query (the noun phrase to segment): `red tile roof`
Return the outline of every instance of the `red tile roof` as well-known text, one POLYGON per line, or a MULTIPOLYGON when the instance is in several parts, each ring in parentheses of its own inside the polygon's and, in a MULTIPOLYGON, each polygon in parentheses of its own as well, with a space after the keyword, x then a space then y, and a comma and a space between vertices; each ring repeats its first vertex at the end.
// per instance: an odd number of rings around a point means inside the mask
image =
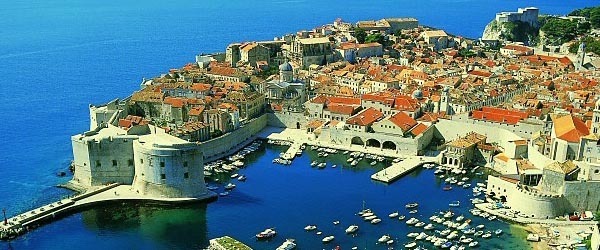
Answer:
POLYGON ((476 110, 472 112, 472 117, 473 119, 490 121, 509 124, 513 125, 524 119, 528 117, 528 112, 515 111, 497 108, 491 107, 483 107, 482 110, 476 110))
POLYGON ((398 112, 398 113, 390 117, 389 120, 401 129, 403 133, 409 130, 417 124, 416 120, 406 114, 407 113, 402 112, 398 112))
POLYGON ((348 115, 352 115, 354 112, 358 107, 359 106, 346 105, 342 104, 332 103, 327 106, 327 110, 328 110, 333 113, 340 114, 348 115))
POLYGON ((418 123, 410 132, 415 136, 417 136, 424 132, 426 129, 427 131, 428 126, 422 123, 418 123))
POLYGON ((373 124, 376 121, 382 118, 383 114, 379 111, 373 108, 369 108, 365 110, 348 119, 346 123, 351 125, 366 126, 373 124))
POLYGON ((571 115, 567 115, 559 118, 554 118, 554 131, 557 137, 563 140, 570 142, 579 142, 581 137, 590 134, 589 129, 584 122, 580 119, 571 115))

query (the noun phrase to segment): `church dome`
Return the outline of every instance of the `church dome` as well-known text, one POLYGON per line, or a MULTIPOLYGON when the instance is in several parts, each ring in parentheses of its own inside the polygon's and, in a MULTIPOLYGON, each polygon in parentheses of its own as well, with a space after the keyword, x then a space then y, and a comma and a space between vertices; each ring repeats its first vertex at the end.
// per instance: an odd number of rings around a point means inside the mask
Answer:
POLYGON ((293 71, 293 69, 290 63, 286 61, 286 62, 280 65, 279 68, 280 71, 293 71))
POLYGON ((412 94, 413 98, 418 99, 422 99, 423 97, 423 92, 419 89, 415 90, 412 94))

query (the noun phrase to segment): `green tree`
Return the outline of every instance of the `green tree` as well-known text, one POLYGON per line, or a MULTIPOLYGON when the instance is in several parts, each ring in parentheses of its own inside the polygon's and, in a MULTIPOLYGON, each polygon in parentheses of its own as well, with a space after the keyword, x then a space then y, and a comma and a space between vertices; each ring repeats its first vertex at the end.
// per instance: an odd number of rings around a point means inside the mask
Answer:
POLYGON ((551 81, 548 86, 547 89, 550 91, 554 91, 555 89, 555 83, 552 81, 551 81))
POLYGON ((354 29, 354 36, 357 40, 360 43, 364 43, 367 36, 367 34, 365 30, 357 27, 357 28, 354 29))
POLYGON ((577 36, 581 34, 578 30, 578 26, 577 21, 572 21, 564 19, 556 18, 550 18, 541 28, 552 45, 559 45, 567 42, 573 40, 577 36))
POLYGON ((380 33, 376 33, 374 34, 370 34, 366 37, 364 42, 367 43, 371 43, 375 42, 379 43, 383 45, 385 37, 380 33))

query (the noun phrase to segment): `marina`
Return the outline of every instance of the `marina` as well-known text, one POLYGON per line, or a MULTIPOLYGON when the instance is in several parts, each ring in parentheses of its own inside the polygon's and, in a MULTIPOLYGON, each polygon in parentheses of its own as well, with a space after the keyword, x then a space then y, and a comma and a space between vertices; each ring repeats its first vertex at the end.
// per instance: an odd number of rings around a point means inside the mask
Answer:
POLYGON ((402 176, 412 171, 418 167, 426 163, 434 163, 436 159, 435 157, 416 156, 414 157, 409 157, 402 161, 393 164, 389 167, 382 170, 372 175, 371 179, 379 181, 386 183, 390 183, 396 180, 402 176))

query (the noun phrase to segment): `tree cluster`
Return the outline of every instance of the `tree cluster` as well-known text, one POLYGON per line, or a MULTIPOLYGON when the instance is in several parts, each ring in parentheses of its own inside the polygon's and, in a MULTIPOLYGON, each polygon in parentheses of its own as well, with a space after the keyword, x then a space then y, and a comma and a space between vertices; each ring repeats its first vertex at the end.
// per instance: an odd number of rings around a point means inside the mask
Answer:
POLYGON ((575 20, 570 20, 558 18, 547 18, 541 29, 544 33, 547 40, 547 44, 554 45, 559 45, 570 41, 574 39, 579 36, 589 32, 590 28, 590 24, 586 22, 579 22, 575 20))
POLYGON ((572 11, 568 16, 582 16, 587 18, 593 28, 600 28, 600 6, 595 6, 597 7, 589 7, 572 11))
POLYGON ((600 55, 600 40, 595 39, 592 37, 584 37, 584 38, 571 44, 569 48, 569 52, 573 53, 577 53, 581 42, 584 42, 586 47, 586 52, 591 52, 597 54, 595 55, 600 55))

